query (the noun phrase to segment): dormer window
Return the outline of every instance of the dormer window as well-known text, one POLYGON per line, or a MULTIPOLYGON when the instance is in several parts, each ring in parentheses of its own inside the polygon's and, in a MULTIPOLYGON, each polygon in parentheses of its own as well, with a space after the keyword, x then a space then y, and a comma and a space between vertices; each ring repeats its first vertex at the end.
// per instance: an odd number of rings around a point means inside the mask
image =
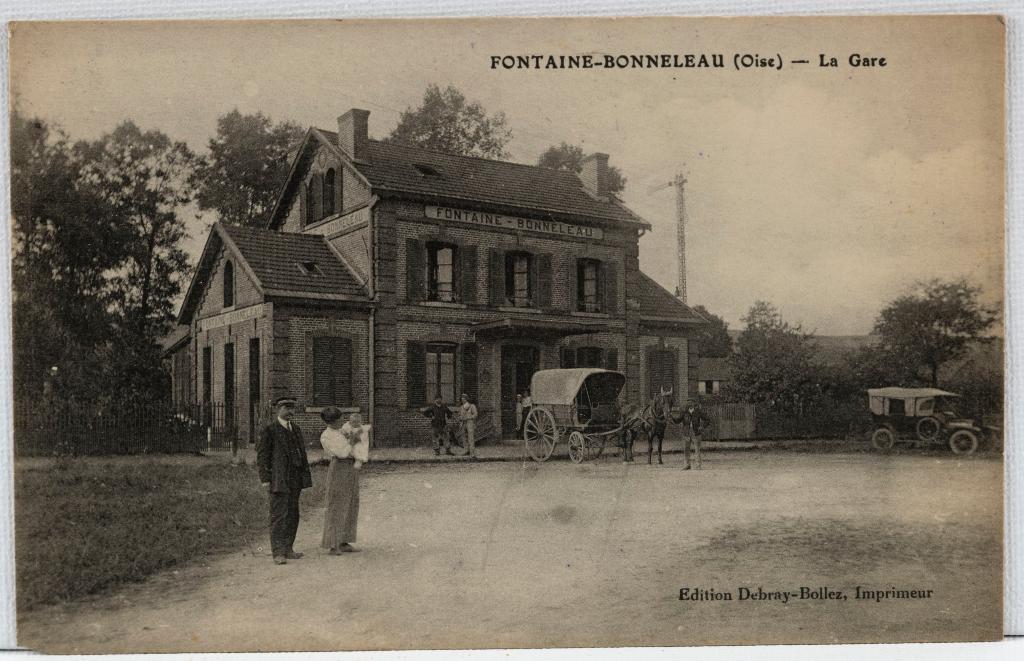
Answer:
POLYGON ((420 175, 426 177, 439 177, 440 173, 433 167, 429 165, 417 163, 413 165, 420 175))
POLYGON ((315 277, 316 276, 320 276, 324 275, 315 261, 302 261, 297 263, 300 272, 307 276, 315 277))
POLYGON ((226 308, 234 305, 234 289, 233 264, 231 260, 226 260, 224 265, 223 278, 223 306, 226 308))

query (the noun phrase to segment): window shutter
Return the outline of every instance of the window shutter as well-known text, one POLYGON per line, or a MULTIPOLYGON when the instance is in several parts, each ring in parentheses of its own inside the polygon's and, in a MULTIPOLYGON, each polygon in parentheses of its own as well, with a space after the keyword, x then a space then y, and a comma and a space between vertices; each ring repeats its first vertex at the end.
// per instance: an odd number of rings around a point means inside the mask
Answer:
POLYGON ((452 245, 452 290, 453 300, 457 302, 461 302, 463 291, 462 267, 461 262, 463 250, 463 246, 459 245, 452 245))
POLYGON ((617 348, 608 348, 606 352, 605 358, 606 368, 610 370, 618 370, 618 357, 617 348))
POLYGON ((534 294, 535 306, 542 309, 550 308, 552 303, 552 262, 550 254, 541 254, 535 256, 534 260, 536 277, 534 280, 534 286, 536 290, 534 294))
POLYGON ((608 314, 615 315, 618 313, 618 290, 617 271, 616 264, 609 262, 602 263, 604 295, 604 303, 602 311, 608 314))
POLYGON ((307 196, 308 184, 300 187, 298 191, 300 209, 299 212, 300 217, 299 221, 300 227, 304 227, 307 223, 308 218, 307 216, 308 212, 307 207, 307 196))
POLYGON ((560 368, 574 368, 576 365, 576 355, 575 348, 571 347, 562 347, 560 350, 560 368))
POLYGON ((478 393, 478 346, 474 343, 467 343, 462 345, 462 358, 461 362, 462 376, 462 392, 467 394, 471 402, 477 403, 478 393))
POLYGON ((491 248, 489 252, 489 290, 490 304, 496 306, 504 305, 505 299, 505 279, 503 253, 497 249, 491 248))
POLYGON ((351 382, 352 378, 352 362, 351 339, 338 337, 334 339, 335 348, 333 355, 332 371, 335 376, 334 395, 336 403, 343 406, 352 404, 351 382))
POLYGON ((460 246, 461 260, 461 266, 462 290, 461 288, 462 302, 468 304, 472 304, 476 303, 477 286, 477 247, 473 245, 460 246))
POLYGON ((322 184, 322 176, 319 174, 313 174, 310 179, 309 184, 309 198, 307 204, 307 209, 310 213, 309 222, 314 222, 319 220, 323 217, 322 210, 322 198, 320 191, 322 184))
POLYGON ((416 239, 409 238, 406 242, 406 264, 407 286, 407 302, 417 302, 424 299, 425 293, 425 258, 424 249, 422 243, 416 239))
POLYGON ((426 384, 425 361, 425 345, 420 342, 407 342, 407 362, 406 366, 407 382, 407 408, 416 408, 424 405, 426 399, 425 388, 426 384))
POLYGON ((580 276, 580 272, 582 265, 582 261, 577 259, 574 264, 571 275, 571 281, 570 310, 574 311, 578 311, 582 309, 581 301, 583 300, 582 292, 583 280, 580 276))
POLYGON ((315 337, 313 341, 313 361, 312 370, 313 374, 312 385, 312 404, 317 405, 331 404, 332 386, 332 371, 330 361, 329 337, 315 337))
POLYGON ((336 169, 335 176, 335 211, 339 213, 344 211, 344 174, 343 176, 344 166, 340 166, 336 169))
POLYGON ((336 199, 336 184, 337 170, 332 168, 324 174, 322 184, 322 216, 326 217, 335 213, 336 199))

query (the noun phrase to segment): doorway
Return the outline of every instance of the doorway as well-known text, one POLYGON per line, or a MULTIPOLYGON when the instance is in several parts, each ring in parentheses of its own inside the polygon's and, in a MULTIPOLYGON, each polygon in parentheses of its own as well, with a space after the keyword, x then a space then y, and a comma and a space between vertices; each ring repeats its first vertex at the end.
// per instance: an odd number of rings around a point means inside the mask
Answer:
POLYGON ((501 424, 503 437, 508 438, 515 435, 518 424, 516 417, 516 395, 522 393, 530 387, 530 381, 539 364, 539 352, 536 347, 521 345, 506 345, 501 348, 501 390, 500 394, 501 406, 501 424))

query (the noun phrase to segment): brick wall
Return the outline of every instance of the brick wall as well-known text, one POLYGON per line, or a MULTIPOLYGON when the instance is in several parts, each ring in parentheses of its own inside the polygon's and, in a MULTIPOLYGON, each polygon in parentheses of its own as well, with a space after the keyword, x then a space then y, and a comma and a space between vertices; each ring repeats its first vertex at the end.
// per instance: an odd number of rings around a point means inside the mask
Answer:
POLYGON ((335 202, 336 213, 317 222, 323 221, 347 213, 351 210, 365 205, 369 202, 371 195, 370 190, 362 180, 349 168, 344 166, 334 152, 322 145, 316 152, 307 171, 301 174, 302 182, 296 188, 292 198, 284 202, 288 208, 288 212, 280 230, 286 232, 302 232, 306 226, 305 220, 302 216, 307 185, 314 174, 322 175, 330 169, 341 170, 343 182, 339 196, 336 187, 336 196, 341 198, 335 202))
MULTIPOLYGON (((224 265, 230 254, 222 247, 217 257, 208 283, 202 294, 197 310, 197 318, 203 318, 215 315, 224 311, 223 301, 224 265)), ((234 305, 229 309, 237 309, 258 303, 262 301, 262 296, 256 288, 255 283, 248 277, 239 260, 231 258, 233 262, 234 292, 234 305)))
MULTIPOLYGON (((312 404, 311 364, 312 342, 316 336, 334 335, 349 338, 351 342, 351 382, 352 402, 336 404, 347 411, 360 411, 371 425, 378 421, 368 419, 369 391, 368 336, 368 316, 365 310, 284 306, 279 304, 274 309, 275 329, 273 398, 285 395, 296 397, 299 405, 295 420, 304 431, 308 445, 315 447, 325 426, 320 417, 321 407, 312 404)), ((375 433, 374 443, 379 444, 384 441, 375 433)))

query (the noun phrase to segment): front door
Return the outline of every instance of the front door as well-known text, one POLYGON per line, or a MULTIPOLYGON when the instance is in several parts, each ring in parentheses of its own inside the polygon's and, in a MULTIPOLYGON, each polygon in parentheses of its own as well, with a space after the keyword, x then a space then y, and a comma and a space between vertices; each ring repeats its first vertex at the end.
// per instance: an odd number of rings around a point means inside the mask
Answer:
POLYGON ((516 395, 528 390, 533 373, 537 371, 539 363, 539 352, 535 347, 516 345, 507 345, 502 347, 501 356, 501 391, 500 395, 501 403, 501 417, 502 433, 505 438, 515 436, 519 421, 516 420, 516 395))

